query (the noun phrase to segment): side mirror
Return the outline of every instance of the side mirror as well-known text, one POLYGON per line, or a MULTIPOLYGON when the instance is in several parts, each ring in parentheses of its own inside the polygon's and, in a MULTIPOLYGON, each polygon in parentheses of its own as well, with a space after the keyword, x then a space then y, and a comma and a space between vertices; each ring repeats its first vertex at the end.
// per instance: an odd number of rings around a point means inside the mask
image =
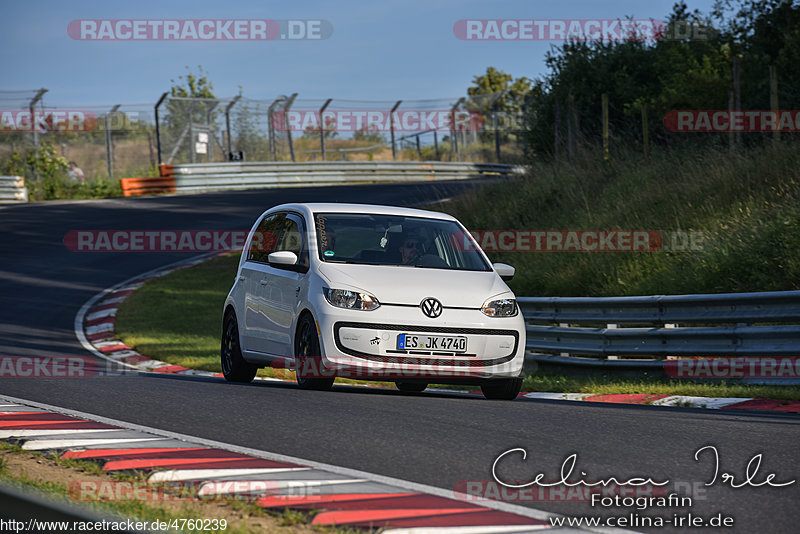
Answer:
POLYGON ((268 260, 269 264, 277 267, 292 266, 296 265, 298 261, 298 258, 296 254, 290 251, 279 251, 268 254, 268 260))
POLYGON ((506 281, 510 281, 514 277, 515 273, 515 269, 513 266, 503 263, 494 263, 493 267, 496 273, 500 276, 502 280, 506 281))

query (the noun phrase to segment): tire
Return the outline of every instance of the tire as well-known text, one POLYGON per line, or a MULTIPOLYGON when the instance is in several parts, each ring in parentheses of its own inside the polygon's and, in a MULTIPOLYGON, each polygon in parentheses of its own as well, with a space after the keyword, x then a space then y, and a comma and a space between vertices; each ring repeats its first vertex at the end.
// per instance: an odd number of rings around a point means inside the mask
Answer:
POLYGON ((316 324, 310 315, 304 315, 298 324, 295 337, 296 367, 296 378, 299 388, 307 390, 329 390, 334 382, 336 376, 327 376, 320 378, 320 374, 326 374, 323 368, 319 340, 316 329, 316 324))
POLYGON ((408 382, 396 381, 395 384, 398 390, 402 392, 411 393, 418 393, 424 391, 428 387, 428 383, 422 383, 408 382))
POLYGON ((238 325, 235 314, 230 310, 225 316, 223 323, 223 329, 220 354, 222 371, 225 379, 230 382, 243 383, 247 383, 251 382, 257 373, 258 367, 247 362, 242 357, 239 339, 238 325))
POLYGON ((488 380, 481 384, 481 389, 485 398, 491 400, 515 400, 521 389, 523 379, 520 377, 515 378, 488 380))

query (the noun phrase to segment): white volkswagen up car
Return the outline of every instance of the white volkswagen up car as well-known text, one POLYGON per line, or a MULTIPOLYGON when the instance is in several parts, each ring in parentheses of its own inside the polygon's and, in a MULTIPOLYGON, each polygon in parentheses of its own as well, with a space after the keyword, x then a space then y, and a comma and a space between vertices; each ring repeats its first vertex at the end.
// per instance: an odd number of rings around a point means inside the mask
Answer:
POLYGON ((300 388, 329 389, 337 376, 357 379, 393 381, 401 391, 422 392, 429 383, 479 385, 488 399, 515 399, 520 390, 525 347, 525 326, 514 296, 504 281, 513 277, 514 268, 504 264, 491 264, 472 237, 456 219, 446 214, 412 209, 370 205, 320 203, 280 205, 263 213, 251 229, 240 260, 236 278, 224 305, 221 362, 225 379, 235 382, 251 382, 260 366, 295 369, 300 388))

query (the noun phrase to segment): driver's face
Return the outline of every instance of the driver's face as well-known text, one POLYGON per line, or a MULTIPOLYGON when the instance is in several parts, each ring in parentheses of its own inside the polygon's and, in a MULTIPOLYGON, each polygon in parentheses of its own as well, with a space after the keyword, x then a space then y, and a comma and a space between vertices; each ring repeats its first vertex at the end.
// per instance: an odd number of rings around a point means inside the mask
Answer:
POLYGON ((403 264, 408 263, 414 259, 419 255, 419 241, 414 239, 407 239, 400 248, 401 255, 403 264))

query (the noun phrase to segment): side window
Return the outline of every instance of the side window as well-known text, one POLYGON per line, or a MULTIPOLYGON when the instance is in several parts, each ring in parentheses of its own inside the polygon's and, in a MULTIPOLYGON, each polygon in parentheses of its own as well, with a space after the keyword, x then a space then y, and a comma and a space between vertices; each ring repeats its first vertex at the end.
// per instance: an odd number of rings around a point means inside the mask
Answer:
POLYGON ((275 250, 280 251, 290 251, 295 253, 298 257, 298 263, 301 265, 308 265, 308 251, 305 243, 306 239, 304 234, 305 228, 301 218, 294 214, 288 214, 285 219, 283 226, 282 232, 275 250))
POLYGON ((274 214, 265 217, 261 222, 254 233, 248 248, 247 260, 264 263, 268 263, 268 255, 272 252, 276 250, 275 246, 279 235, 286 219, 285 214, 274 214))

